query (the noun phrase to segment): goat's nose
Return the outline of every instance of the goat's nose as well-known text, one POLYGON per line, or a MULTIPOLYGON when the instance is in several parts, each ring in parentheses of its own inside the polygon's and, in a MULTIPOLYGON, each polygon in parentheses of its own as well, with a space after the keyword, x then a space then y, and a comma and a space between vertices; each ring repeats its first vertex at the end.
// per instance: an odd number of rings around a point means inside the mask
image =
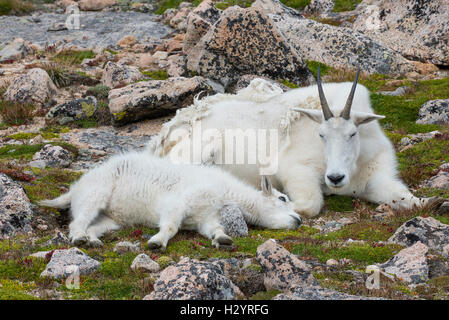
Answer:
POLYGON ((344 179, 345 175, 337 174, 330 174, 332 175, 327 175, 327 177, 332 183, 336 185, 342 181, 344 179))

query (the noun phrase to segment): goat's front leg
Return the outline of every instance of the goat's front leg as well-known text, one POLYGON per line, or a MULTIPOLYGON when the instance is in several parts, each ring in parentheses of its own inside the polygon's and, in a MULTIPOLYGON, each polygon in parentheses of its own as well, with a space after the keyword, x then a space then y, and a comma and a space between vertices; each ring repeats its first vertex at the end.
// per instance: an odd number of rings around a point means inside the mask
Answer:
POLYGON ((371 202, 380 204, 385 203, 389 205, 394 209, 411 209, 415 207, 422 207, 426 205, 432 204, 432 198, 419 198, 414 196, 408 189, 405 184, 391 174, 383 171, 377 171, 371 175, 366 187, 365 192, 360 196, 363 198, 371 202))
POLYGON ((298 165, 290 167, 284 176, 280 171, 279 179, 281 182, 285 193, 287 193, 294 205, 295 211, 299 214, 309 218, 318 215, 324 203, 320 182, 321 180, 319 173, 312 168, 298 165))

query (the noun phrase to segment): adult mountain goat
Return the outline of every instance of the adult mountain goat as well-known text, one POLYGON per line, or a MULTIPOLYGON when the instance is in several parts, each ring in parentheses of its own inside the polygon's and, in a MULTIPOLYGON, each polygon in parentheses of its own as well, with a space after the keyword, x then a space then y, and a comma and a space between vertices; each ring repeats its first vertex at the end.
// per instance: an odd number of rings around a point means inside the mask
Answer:
POLYGON ((240 208, 246 221, 251 224, 274 229, 293 229, 300 226, 301 218, 295 211, 287 196, 272 188, 269 178, 262 176, 262 191, 259 191, 219 168, 190 165, 176 165, 166 160, 155 157, 147 153, 131 153, 115 156, 82 176, 80 180, 71 186, 70 191, 53 200, 42 201, 40 205, 58 208, 71 208, 73 219, 69 226, 71 242, 78 245, 87 243, 92 246, 101 246, 102 242, 98 239, 106 232, 117 229, 121 226, 131 226, 139 224, 155 228, 159 227, 160 231, 147 242, 151 249, 165 249, 168 241, 181 229, 194 230, 212 240, 212 244, 217 247, 232 244, 232 239, 225 233, 220 221, 220 210, 226 205, 232 204, 240 208))
MULTIPOLYGON (((317 215, 323 206, 323 194, 347 195, 362 198, 375 203, 386 203, 395 208, 410 208, 426 204, 429 199, 420 199, 412 195, 398 177, 394 148, 376 120, 385 118, 373 113, 370 102, 369 91, 362 85, 357 86, 358 72, 354 83, 331 83, 322 85, 318 70, 317 85, 296 89, 283 93, 280 88, 262 79, 254 79, 248 87, 235 94, 219 94, 195 101, 192 106, 178 110, 177 115, 163 126, 160 133, 150 143, 148 148, 160 157, 169 157, 174 161, 179 161, 180 150, 185 153, 186 145, 192 145, 190 159, 195 163, 208 163, 220 165, 238 177, 254 185, 258 183, 259 173, 265 164, 259 159, 253 163, 246 162, 242 164, 228 163, 227 153, 235 151, 224 146, 223 139, 228 129, 236 129, 245 133, 249 147, 253 144, 249 138, 251 130, 274 130, 278 132, 276 157, 269 157, 273 161, 278 162, 277 169, 273 174, 273 184, 288 195, 293 202, 296 212, 309 217, 317 215), (197 127, 203 132, 213 129, 222 134, 221 140, 194 134, 197 127)), ((258 151, 269 150, 268 142, 256 143, 258 151)), ((254 151, 249 152, 245 149, 245 160, 254 155, 254 151)))

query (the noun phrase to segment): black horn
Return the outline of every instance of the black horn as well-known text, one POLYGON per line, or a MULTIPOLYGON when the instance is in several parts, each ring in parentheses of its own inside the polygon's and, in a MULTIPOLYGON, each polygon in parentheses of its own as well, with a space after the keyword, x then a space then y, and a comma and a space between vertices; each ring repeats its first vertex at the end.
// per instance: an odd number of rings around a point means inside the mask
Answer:
POLYGON ((340 116, 346 120, 349 120, 350 118, 350 114, 354 96, 358 81, 360 70, 360 68, 358 68, 355 79, 353 84, 349 95, 345 106, 340 115, 340 116))
POLYGON ((323 90, 320 77, 320 67, 318 67, 317 74, 317 83, 319 94, 320 101, 323 113, 325 120, 327 120, 333 117, 335 117, 334 116, 329 107, 326 100, 323 90))

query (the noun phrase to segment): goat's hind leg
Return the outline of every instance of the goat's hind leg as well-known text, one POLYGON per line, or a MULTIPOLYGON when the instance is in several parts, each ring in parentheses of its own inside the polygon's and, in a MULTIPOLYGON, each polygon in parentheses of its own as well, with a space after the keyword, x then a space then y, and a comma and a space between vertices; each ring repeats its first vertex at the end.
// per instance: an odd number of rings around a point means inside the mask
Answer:
POLYGON ((89 241, 88 232, 89 227, 97 218, 102 211, 106 209, 108 196, 107 190, 98 189, 93 192, 87 189, 76 194, 72 199, 71 207, 73 219, 69 226, 69 237, 74 245, 84 245, 89 241))
POLYGON ((87 231, 88 241, 88 245, 92 247, 102 247, 103 245, 102 241, 99 238, 103 236, 104 233, 111 231, 118 230, 120 227, 115 221, 108 217, 102 214, 100 214, 94 222, 88 227, 87 231))
POLYGON ((203 216, 202 217, 202 221, 198 225, 198 232, 202 235, 212 240, 212 246, 219 248, 229 248, 232 246, 233 242, 232 238, 226 234, 223 227, 220 223, 219 212, 212 212, 203 216))

